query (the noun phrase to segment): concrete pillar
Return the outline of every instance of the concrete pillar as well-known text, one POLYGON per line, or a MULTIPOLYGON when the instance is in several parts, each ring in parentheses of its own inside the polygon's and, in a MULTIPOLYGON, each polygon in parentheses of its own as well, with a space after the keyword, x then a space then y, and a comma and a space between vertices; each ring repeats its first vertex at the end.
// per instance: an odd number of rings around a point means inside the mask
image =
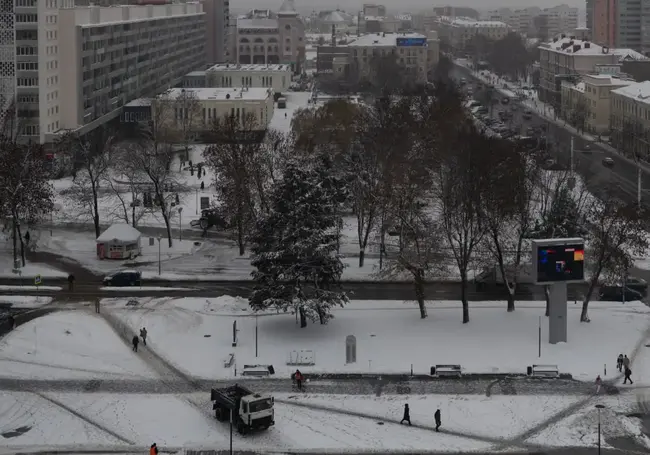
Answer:
POLYGON ((567 294, 567 283, 555 283, 550 285, 549 306, 549 343, 554 344, 568 341, 567 336, 568 329, 567 328, 568 323, 567 318, 568 309, 567 294))

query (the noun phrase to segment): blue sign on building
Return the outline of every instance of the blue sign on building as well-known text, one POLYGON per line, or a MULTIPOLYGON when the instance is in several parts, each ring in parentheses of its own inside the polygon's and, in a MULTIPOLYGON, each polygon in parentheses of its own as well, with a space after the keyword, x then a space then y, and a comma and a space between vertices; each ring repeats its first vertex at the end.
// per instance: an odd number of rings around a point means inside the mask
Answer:
POLYGON ((415 47, 417 46, 421 47, 426 46, 427 42, 427 37, 418 38, 420 37, 397 37, 396 40, 396 45, 406 47, 415 47))

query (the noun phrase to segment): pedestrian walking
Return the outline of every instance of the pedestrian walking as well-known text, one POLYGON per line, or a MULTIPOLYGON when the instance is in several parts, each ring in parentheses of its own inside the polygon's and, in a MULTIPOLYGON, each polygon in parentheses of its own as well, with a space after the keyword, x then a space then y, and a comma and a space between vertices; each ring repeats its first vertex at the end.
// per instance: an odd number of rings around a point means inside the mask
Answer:
POLYGON ((29 231, 27 231, 24 236, 26 246, 29 247, 29 245, 31 237, 29 231))
POLYGON ((303 376, 299 370, 295 370, 297 371, 294 374, 294 379, 295 379, 298 390, 302 390, 302 386, 303 376))
POLYGON ((623 365, 624 369, 628 369, 630 365, 630 359, 626 356, 628 355, 624 355, 623 361, 623 365))
POLYGON ((97 299, 95 299, 95 311, 98 315, 100 312, 100 301, 97 297, 97 299))
POLYGON ((13 315, 9 315, 8 319, 8 323, 10 328, 10 330, 14 330, 16 326, 16 323, 15 318, 13 315))
POLYGON ((411 427, 410 411, 409 406, 410 405, 406 404, 404 406, 404 411, 403 418, 400 422, 400 424, 402 424, 406 421, 411 427))
POLYGON ((158 450, 157 445, 158 444, 154 443, 150 446, 150 450, 149 455, 158 455, 158 450))
POLYGON ((145 346, 147 345, 146 340, 147 336, 147 332, 146 328, 143 327, 140 331, 140 336, 142 339, 144 347, 145 346))
POLYGON ((74 289, 74 284, 75 278, 73 274, 68 275, 68 280, 69 290, 71 293, 74 289))
POLYGON ((441 414, 440 409, 437 409, 435 413, 434 414, 435 423, 436 427, 435 426, 435 431, 438 432, 441 425, 441 414))
POLYGON ((595 381, 596 389, 596 394, 599 394, 602 384, 602 380, 600 376, 601 375, 598 375, 595 381))
POLYGON ((618 355, 617 362, 617 368, 619 372, 622 372, 623 366, 623 361, 624 357, 622 353, 618 355))
POLYGON ((132 338, 133 351, 136 352, 137 352, 138 349, 139 339, 137 335, 134 335, 133 340, 132 338))
POLYGON ((629 379, 630 384, 633 384, 633 380, 632 382, 631 377, 632 372, 629 367, 625 367, 624 376, 624 383, 622 384, 626 384, 629 379))

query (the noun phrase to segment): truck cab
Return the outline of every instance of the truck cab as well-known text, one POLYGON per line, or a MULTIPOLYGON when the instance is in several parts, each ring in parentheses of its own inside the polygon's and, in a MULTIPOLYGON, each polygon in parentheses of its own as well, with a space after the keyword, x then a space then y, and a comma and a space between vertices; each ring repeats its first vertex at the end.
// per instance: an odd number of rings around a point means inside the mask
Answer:
POLYGON ((271 395, 254 393, 246 388, 238 385, 234 385, 223 389, 212 389, 211 394, 211 399, 216 419, 220 421, 228 421, 232 410, 232 422, 240 434, 244 434, 252 430, 263 429, 267 429, 274 424, 274 399, 271 395))

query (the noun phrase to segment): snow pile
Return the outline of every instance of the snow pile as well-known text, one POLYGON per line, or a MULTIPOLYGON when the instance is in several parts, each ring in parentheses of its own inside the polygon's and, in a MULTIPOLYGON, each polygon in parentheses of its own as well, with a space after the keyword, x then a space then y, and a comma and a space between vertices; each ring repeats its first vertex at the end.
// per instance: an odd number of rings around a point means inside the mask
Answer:
POLYGON ((29 309, 41 307, 47 305, 52 302, 53 298, 49 297, 37 296, 0 296, 0 308, 5 307, 9 307, 13 309, 22 308, 29 309))

